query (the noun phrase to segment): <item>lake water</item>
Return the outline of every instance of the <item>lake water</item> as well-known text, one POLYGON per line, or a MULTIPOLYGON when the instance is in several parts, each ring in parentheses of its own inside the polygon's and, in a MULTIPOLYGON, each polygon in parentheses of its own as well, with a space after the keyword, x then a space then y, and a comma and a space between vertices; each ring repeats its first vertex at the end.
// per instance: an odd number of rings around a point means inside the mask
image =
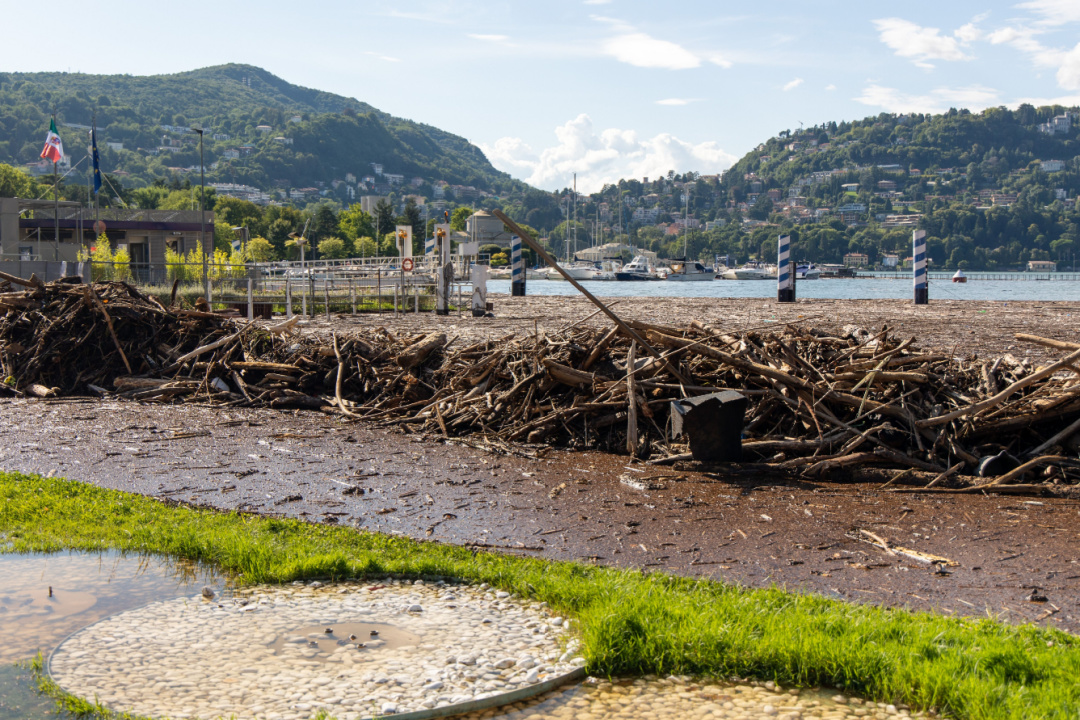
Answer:
MULTIPOLYGON (((1080 280, 1007 280, 972 277, 967 283, 953 283, 947 280, 930 280, 930 300, 1019 301, 1080 301, 1080 280)), ((598 297, 705 297, 728 298, 776 298, 777 289, 775 280, 747 281, 720 280, 716 281, 686 282, 657 281, 647 282, 587 281, 582 285, 598 297)), ((913 300, 912 279, 908 277, 902 279, 880 278, 824 279, 798 282, 796 291, 799 298, 824 299, 913 300)), ((543 295, 577 295, 575 288, 566 281, 528 280, 526 294, 543 295)), ((489 292, 509 294, 511 282, 504 280, 489 281, 489 292)))

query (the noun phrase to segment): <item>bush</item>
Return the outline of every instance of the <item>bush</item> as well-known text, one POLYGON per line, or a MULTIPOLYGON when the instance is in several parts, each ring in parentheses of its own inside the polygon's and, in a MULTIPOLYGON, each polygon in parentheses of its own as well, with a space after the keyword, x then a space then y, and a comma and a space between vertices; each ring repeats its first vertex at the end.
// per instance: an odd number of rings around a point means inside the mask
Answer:
POLYGON ((108 238, 105 234, 100 234, 88 255, 81 249, 78 255, 79 261, 91 261, 91 281, 99 281, 127 280, 131 279, 130 256, 126 250, 119 249, 114 253, 108 238))

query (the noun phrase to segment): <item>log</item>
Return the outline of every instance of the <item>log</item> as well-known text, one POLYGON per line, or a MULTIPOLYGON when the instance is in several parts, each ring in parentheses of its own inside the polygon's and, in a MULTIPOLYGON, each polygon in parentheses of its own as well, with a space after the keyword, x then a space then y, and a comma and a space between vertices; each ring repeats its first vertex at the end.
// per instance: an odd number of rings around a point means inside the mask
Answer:
POLYGON ((407 370, 411 369, 422 363, 432 353, 446 345, 447 337, 445 333, 430 333, 406 348, 395 360, 399 367, 407 370))
POLYGON ((243 331, 231 334, 211 343, 202 346, 182 356, 175 361, 174 366, 178 366, 207 352, 214 350, 223 346, 238 338, 243 331))
POLYGON ((229 367, 239 370, 247 370, 273 372, 303 372, 303 369, 291 364, 270 362, 252 361, 234 361, 227 363, 229 367))
POLYGON ((547 369, 550 376, 559 382, 572 387, 590 386, 600 381, 607 381, 607 378, 602 378, 593 373, 583 372, 546 358, 542 362, 543 366, 547 369))

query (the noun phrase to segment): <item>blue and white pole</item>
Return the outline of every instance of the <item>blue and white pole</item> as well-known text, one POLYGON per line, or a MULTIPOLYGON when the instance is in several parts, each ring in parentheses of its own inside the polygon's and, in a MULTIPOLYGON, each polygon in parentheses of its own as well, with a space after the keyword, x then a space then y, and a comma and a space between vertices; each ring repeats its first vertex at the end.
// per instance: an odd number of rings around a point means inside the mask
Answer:
POLYGON ((512 271, 511 296, 526 296, 526 280, 524 263, 522 257, 521 247, 522 245, 520 237, 516 235, 512 235, 511 240, 511 255, 512 271))
POLYGON ((428 260, 432 259, 435 254, 436 244, 436 239, 433 232, 432 236, 426 238, 425 243, 425 256, 428 260))
POLYGON ((778 263, 778 302, 785 303, 796 303, 795 273, 790 260, 790 237, 782 234, 779 238, 778 263))
POLYGON ((928 284, 927 267, 926 244, 925 240, 926 232, 922 230, 916 230, 913 234, 913 258, 914 280, 914 305, 928 305, 928 284))

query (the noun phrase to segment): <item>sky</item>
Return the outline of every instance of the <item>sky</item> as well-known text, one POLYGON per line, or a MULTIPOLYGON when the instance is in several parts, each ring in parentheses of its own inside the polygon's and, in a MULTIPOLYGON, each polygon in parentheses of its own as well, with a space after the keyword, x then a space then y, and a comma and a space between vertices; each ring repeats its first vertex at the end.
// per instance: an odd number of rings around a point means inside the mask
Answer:
POLYGON ((463 0, 261 2, 151 3, 120 0, 31 2, 3 0, 0 4, 9 31, 0 45, 0 70, 146 74, 168 73, 231 62, 257 65, 293 83, 357 98, 394 115, 427 123, 465 137, 483 149, 494 166, 535 186, 549 190, 569 187, 576 172, 578 189, 589 193, 621 178, 655 176, 672 171, 720 172, 760 142, 783 130, 891 112, 941 112, 953 107, 977 110, 1000 105, 1080 104, 1080 0, 845 2, 829 0, 766 3, 687 0, 673 4, 624 0, 475 1, 463 0))

